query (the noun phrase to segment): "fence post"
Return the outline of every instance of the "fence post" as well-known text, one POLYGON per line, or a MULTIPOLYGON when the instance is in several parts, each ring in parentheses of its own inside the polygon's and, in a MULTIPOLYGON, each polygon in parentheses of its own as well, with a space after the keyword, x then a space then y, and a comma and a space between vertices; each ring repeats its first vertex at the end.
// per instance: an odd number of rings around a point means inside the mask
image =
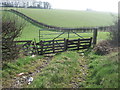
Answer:
POLYGON ((53 54, 55 51, 54 39, 53 40, 53 54))
POLYGON ((93 46, 95 46, 97 42, 97 31, 98 33, 97 27, 95 30, 94 28, 93 37, 93 46))
POLYGON ((39 31, 39 43, 40 41, 40 29, 39 31))
POLYGON ((77 48, 79 51, 80 43, 80 39, 78 39, 78 43, 77 48))
POLYGON ((43 41, 41 39, 40 43, 41 47, 41 55, 43 55, 43 41))
POLYGON ((91 47, 92 37, 90 39, 89 47, 91 47))
POLYGON ((35 54, 38 54, 38 50, 36 42, 36 40, 34 38, 34 42, 35 54))
POLYGON ((66 51, 68 47, 68 39, 65 39, 64 37, 64 51, 66 51))

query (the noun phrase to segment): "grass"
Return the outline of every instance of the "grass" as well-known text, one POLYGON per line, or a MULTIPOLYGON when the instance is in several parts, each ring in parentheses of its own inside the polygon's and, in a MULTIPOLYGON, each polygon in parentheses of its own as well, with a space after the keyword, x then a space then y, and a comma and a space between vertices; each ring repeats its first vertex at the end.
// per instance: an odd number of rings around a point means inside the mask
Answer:
POLYGON ((88 83, 85 85, 85 88, 118 88, 118 82, 119 84, 118 77, 118 55, 117 51, 116 53, 114 52, 106 56, 101 56, 97 55, 92 52, 92 53, 88 55, 88 60, 90 61, 89 65, 89 69, 90 71, 89 76, 86 82, 88 83))
MULTIPOLYGON (((36 41, 39 41, 39 28, 34 26, 29 25, 28 27, 25 27, 21 35, 22 36, 17 39, 18 40, 34 40, 35 37, 36 41)), ((57 37, 60 33, 63 33, 61 32, 47 31, 41 31, 41 33, 40 31, 41 35, 40 39, 43 40, 50 40, 57 37), (48 35, 45 35, 46 34, 48 35)), ((109 32, 98 32, 98 38, 97 36, 98 41, 105 40, 109 38, 109 36, 108 38, 109 32)), ((79 35, 85 38, 92 37, 93 35, 93 33, 89 33, 91 32, 87 33, 78 33, 79 35)), ((81 38, 79 37, 73 33, 70 33, 69 35, 69 39, 76 39, 81 38)), ((58 38, 56 39, 58 39, 68 38, 68 33, 67 32, 65 33, 58 38)))
MULTIPOLYGON (((21 18, 17 16, 21 21, 26 22, 26 26, 22 31, 21 36, 15 40, 32 40, 36 39, 36 41, 39 41, 39 30, 43 29, 39 27, 37 27, 26 21, 25 21, 21 18)), ((46 31, 40 31, 41 36, 40 39, 43 40, 50 40, 56 37, 61 33, 63 32, 58 32, 52 31, 46 30, 48 31, 44 30, 46 31), (48 35, 45 35, 46 34, 48 35)), ((109 38, 109 36, 108 38, 109 32, 99 32, 98 35, 98 42, 102 40, 105 40, 109 38)), ((78 33, 79 35, 85 38, 90 37, 94 36, 93 35, 93 33, 87 32, 85 33, 78 33)), ((80 38, 76 35, 72 33, 70 33, 70 39, 77 39, 80 38)), ((58 38, 57 39, 69 38, 68 37, 67 31, 66 33, 62 35, 58 38)), ((5 15, 10 15, 14 17, 15 16, 17 15, 14 14, 9 12, 5 12, 5 15)))
POLYGON ((40 67, 40 64, 42 61, 43 56, 39 56, 32 58, 34 57, 28 56, 26 57, 20 58, 13 62, 5 62, 2 67, 2 83, 3 87, 8 87, 6 88, 10 87, 10 85, 12 81, 13 78, 17 76, 16 75, 23 72, 27 74, 28 73, 34 71, 35 67, 39 66, 36 64, 37 65, 33 67, 32 63, 37 61, 36 60, 40 61, 38 62, 40 67), (40 59, 41 59, 41 61, 37 60, 40 59))
MULTIPOLYGON (((55 55, 53 58, 47 66, 41 69, 41 72, 34 76, 34 81, 29 85, 23 87, 26 88, 70 88, 74 87, 74 83, 78 83, 78 87, 91 88, 118 88, 118 65, 118 55, 117 51, 116 53, 114 52, 105 56, 96 55, 94 52, 90 52, 84 55, 80 55, 80 54, 74 51, 68 51, 55 55), (88 68, 85 68, 86 64, 88 68)), ((35 68, 42 66, 42 63, 46 60, 44 60, 43 56, 41 56, 33 58, 29 56, 27 57, 18 59, 17 61, 13 62, 6 63, 3 67, 2 74, 3 86, 5 87, 9 87, 12 80, 16 75, 22 72, 26 73, 26 74, 30 72, 35 72, 33 71, 37 69, 35 68)))
MULTIPOLYGON (((77 72, 80 76, 81 71, 80 70, 80 58, 78 53, 71 51, 67 51, 69 52, 64 52, 55 56, 52 60, 47 67, 45 67, 39 75, 40 76, 37 76, 35 80, 28 86, 26 87, 29 88, 27 87, 32 88, 70 88, 73 86, 70 83, 71 80, 72 82, 73 76, 74 78, 77 72)), ((81 59, 82 61, 82 58, 81 59)))
POLYGON ((57 10, 53 9, 49 10, 45 9, 47 10, 43 9, 15 9, 17 10, 34 19, 40 22, 50 25, 61 27, 90 27, 103 26, 107 26, 113 24, 113 22, 114 18, 112 17, 111 13, 105 12, 100 12, 92 11, 88 12, 86 11, 82 11, 66 10, 57 10))
MULTIPOLYGON (((41 69, 39 73, 34 76, 33 75, 34 81, 29 85, 22 86, 25 88, 41 88, 45 87, 52 88, 66 88, 66 87, 70 88, 74 86, 72 83, 73 82, 78 82, 76 83, 83 82, 83 80, 81 80, 81 77, 84 78, 87 76, 82 76, 82 74, 81 69, 84 67, 80 67, 80 65, 84 65, 86 63, 84 59, 76 52, 70 51, 66 51, 68 52, 65 52, 55 55, 53 59, 52 60, 48 65, 41 69), (80 76, 80 79, 76 79, 79 78, 80 76)), ((13 62, 8 62, 4 63, 2 73, 2 84, 4 88, 8 88, 10 87, 12 82, 15 82, 14 79, 15 78, 17 74, 22 73, 22 72, 28 75, 29 75, 29 72, 33 73, 40 67, 42 67, 44 62, 46 62, 45 58, 42 56, 37 56, 33 58, 34 57, 28 56, 27 57, 21 58, 13 62)))

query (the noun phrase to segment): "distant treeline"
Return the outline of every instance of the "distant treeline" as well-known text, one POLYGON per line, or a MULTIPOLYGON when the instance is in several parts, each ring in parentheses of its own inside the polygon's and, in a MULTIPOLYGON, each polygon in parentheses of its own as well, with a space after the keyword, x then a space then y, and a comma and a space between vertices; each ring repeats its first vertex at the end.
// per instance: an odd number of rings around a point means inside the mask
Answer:
POLYGON ((4 1, 0 2, 0 6, 3 7, 13 7, 26 8, 34 8, 47 9, 51 9, 51 4, 48 2, 35 1, 31 1, 31 2, 25 0, 23 1, 16 1, 18 0, 13 1, 7 0, 9 1, 4 1))

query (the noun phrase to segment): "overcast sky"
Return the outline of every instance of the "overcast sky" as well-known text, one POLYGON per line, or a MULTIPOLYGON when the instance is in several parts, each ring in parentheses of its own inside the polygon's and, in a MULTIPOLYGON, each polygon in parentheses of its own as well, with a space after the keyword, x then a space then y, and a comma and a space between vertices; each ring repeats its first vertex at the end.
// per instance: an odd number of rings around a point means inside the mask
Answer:
POLYGON ((65 9, 80 10, 87 10, 85 9, 89 8, 93 10, 100 11, 115 12, 118 12, 118 1, 120 1, 120 0, 36 0, 39 1, 47 1, 51 3, 52 4, 52 8, 59 9, 65 9))

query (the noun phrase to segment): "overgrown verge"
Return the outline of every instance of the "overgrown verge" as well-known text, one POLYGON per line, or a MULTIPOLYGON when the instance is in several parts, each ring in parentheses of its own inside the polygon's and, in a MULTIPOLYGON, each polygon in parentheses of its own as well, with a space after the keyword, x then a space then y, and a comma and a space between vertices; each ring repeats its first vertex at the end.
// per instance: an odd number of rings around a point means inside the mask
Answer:
POLYGON ((87 80, 86 83, 86 85, 83 85, 87 88, 118 88, 118 82, 119 84, 118 78, 119 80, 118 75, 118 63, 119 65, 118 56, 118 52, 114 52, 105 56, 97 55, 95 53, 91 52, 88 56, 88 60, 90 61, 89 66, 90 73, 88 74, 90 75, 87 80))
POLYGON ((76 85, 81 83, 79 82, 83 82, 85 79, 86 74, 87 70, 84 66, 85 65, 81 65, 81 64, 85 64, 84 59, 83 61, 81 56, 81 59, 79 55, 77 52, 69 51, 67 51, 55 56, 52 60, 47 67, 44 68, 38 77, 36 77, 36 79, 28 86, 26 87, 29 88, 75 88, 79 87, 76 85))

